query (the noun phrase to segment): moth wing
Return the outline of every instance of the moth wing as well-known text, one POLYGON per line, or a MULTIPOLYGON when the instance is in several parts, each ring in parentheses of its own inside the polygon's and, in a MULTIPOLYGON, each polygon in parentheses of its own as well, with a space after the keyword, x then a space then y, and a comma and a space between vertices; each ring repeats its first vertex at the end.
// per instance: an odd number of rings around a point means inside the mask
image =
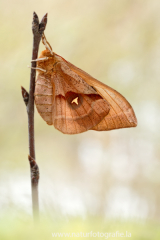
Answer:
POLYGON ((129 102, 120 93, 108 86, 103 83, 102 83, 94 78, 84 71, 76 67, 72 64, 68 62, 67 63, 70 69, 76 73, 87 83, 95 89, 99 94, 101 96, 108 102, 110 106, 110 110, 109 112, 99 124, 92 128, 92 130, 102 131, 122 128, 135 127, 137 126, 137 120, 133 109, 129 102))
POLYGON ((55 91, 54 98, 54 103, 52 109, 52 121, 55 128, 62 132, 66 134, 74 134, 84 132, 96 126, 108 113, 110 108, 108 102, 105 100, 90 86, 79 76, 71 70, 69 68, 64 62, 60 62, 62 63, 57 63, 56 68, 56 74, 52 74, 52 79, 54 86, 55 91))
POLYGON ((48 125, 52 125, 52 108, 54 96, 54 92, 53 85, 50 80, 49 78, 42 74, 38 74, 35 84, 35 95, 34 93, 35 98, 35 102, 37 110, 40 115, 43 119, 48 125))

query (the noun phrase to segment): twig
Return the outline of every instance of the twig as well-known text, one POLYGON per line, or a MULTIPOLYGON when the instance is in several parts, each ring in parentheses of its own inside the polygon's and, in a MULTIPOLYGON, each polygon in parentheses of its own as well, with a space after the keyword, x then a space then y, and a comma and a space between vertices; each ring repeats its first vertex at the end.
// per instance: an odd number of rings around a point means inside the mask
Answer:
MULTIPOLYGON (((29 145, 29 154, 28 158, 30 163, 31 178, 32 196, 32 201, 33 215, 35 221, 39 218, 39 210, 38 191, 39 173, 39 169, 37 164, 35 160, 35 154, 34 133, 34 99, 35 83, 36 69, 35 71, 36 66, 36 62, 32 61, 31 65, 30 84, 29 95, 28 92, 22 87, 21 86, 22 92, 22 96, 27 108, 28 120, 28 125, 29 145)), ((33 36, 33 41, 32 60, 33 60, 37 59, 38 55, 39 45, 44 31, 47 23, 47 14, 45 14, 40 23, 37 15, 34 11, 33 16, 32 28, 33 36)))

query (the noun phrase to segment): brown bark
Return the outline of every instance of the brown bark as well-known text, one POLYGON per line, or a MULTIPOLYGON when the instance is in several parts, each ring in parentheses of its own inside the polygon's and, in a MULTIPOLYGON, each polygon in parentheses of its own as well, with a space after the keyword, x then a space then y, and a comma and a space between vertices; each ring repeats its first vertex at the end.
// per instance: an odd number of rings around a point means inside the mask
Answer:
MULTIPOLYGON (((32 195, 32 201, 33 215, 35 221, 39 218, 39 206, 38 193, 39 173, 39 169, 35 159, 35 150, 34 129, 34 100, 35 82, 36 70, 32 68, 36 68, 36 61, 33 61, 31 65, 30 83, 29 94, 22 86, 22 93, 23 99, 26 105, 28 117, 28 126, 29 146, 29 154, 28 158, 30 163, 31 181, 32 195)), ((37 59, 38 55, 39 45, 44 31, 47 23, 47 14, 45 14, 40 23, 37 15, 34 11, 33 16, 32 28, 33 36, 33 43, 32 56, 32 60, 33 60, 37 59)))

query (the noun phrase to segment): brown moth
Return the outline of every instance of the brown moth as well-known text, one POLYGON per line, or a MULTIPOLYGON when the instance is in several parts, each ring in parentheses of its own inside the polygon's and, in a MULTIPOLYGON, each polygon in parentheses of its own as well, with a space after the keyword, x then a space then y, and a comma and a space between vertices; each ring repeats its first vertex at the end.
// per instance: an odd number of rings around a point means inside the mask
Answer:
POLYGON ((47 49, 42 52, 37 60, 37 68, 38 74, 35 87, 35 103, 38 111, 42 118, 46 121, 48 125, 54 125, 54 127, 63 133, 68 134, 76 134, 84 132, 88 130, 105 131, 122 128, 135 127, 137 126, 137 120, 133 108, 123 96, 115 90, 97 80, 85 72, 64 59, 60 56, 53 52, 51 47, 43 34, 42 40, 47 49))

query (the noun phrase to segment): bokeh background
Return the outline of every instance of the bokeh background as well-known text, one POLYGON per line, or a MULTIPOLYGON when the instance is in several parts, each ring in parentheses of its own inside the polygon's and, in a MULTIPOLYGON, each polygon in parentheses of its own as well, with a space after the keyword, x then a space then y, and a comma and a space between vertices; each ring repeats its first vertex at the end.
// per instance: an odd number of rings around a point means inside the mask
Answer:
MULTIPOLYGON (((40 170, 40 178, 39 191, 41 218, 41 226, 38 230, 38 239, 52 239, 51 231, 76 232, 94 230, 103 232, 120 230, 130 231, 133 239, 159 239, 160 233, 158 226, 160 219, 160 96, 160 5, 159 0, 58 0, 29 0, 25 1, 15 0, 0 0, 0 66, 1 71, 0 78, 0 212, 1 229, 0 233, 1 239, 9 239, 14 236, 18 239, 29 239, 26 237, 33 235, 32 226, 32 215, 30 173, 27 157, 28 153, 28 147, 27 116, 25 106, 22 99, 20 86, 29 88, 30 69, 26 66, 30 64, 32 49, 32 35, 31 26, 33 10, 37 13, 40 19, 48 11, 48 21, 45 34, 55 52, 96 78, 115 89, 125 96, 134 108, 138 121, 138 128, 124 129, 107 132, 90 131, 74 136, 64 135, 45 123, 35 110, 35 133, 36 157, 40 170)), ((44 49, 42 43, 40 49, 44 49)))

